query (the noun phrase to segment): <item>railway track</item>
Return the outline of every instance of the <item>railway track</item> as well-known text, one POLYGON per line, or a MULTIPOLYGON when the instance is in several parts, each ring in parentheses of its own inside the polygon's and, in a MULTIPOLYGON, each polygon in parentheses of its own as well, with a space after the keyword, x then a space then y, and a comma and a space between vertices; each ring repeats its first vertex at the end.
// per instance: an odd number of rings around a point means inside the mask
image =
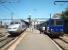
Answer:
POLYGON ((18 40, 16 39, 20 39, 18 38, 21 37, 23 35, 23 31, 19 36, 15 36, 7 35, 1 38, 0 39, 0 50, 7 50, 7 48, 8 48, 14 43, 18 40))
POLYGON ((12 36, 6 33, 5 34, 7 35, 2 36, 1 34, 0 37, 0 50, 5 50, 15 42, 15 39, 19 37, 20 36, 12 36), (11 44, 11 42, 12 42, 12 43, 11 44))
POLYGON ((61 39, 65 42, 68 43, 68 37, 66 36, 62 37, 59 38, 61 39))
MULTIPOLYGON (((64 50, 68 50, 68 40, 63 37, 58 37, 60 38, 53 38, 53 41, 57 43, 56 44, 60 45, 58 46, 60 47, 64 50)), ((67 36, 67 38, 68 38, 68 37, 67 36)))
POLYGON ((7 37, 2 38, 4 39, 0 39, 0 50, 2 48, 10 42, 15 39, 15 37, 7 36, 7 37))
POLYGON ((6 30, 7 29, 2 28, 4 29, 0 29, 0 49, 1 50, 1 48, 2 48, 6 45, 15 38, 11 36, 10 36, 6 30))

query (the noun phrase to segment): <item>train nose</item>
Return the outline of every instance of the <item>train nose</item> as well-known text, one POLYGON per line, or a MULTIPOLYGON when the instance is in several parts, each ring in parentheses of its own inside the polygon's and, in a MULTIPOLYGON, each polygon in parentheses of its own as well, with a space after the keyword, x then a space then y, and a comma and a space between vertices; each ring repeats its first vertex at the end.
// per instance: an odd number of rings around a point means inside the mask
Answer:
POLYGON ((14 24, 16 25, 11 25, 8 27, 8 31, 16 31, 19 27, 19 25, 18 25, 14 24))

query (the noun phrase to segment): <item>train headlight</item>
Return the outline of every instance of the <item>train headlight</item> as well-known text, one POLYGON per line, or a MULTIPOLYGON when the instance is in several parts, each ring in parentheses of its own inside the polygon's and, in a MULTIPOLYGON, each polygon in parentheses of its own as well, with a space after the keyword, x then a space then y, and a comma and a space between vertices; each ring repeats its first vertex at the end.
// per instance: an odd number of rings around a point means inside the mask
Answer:
POLYGON ((49 32, 49 27, 47 27, 47 32, 49 32))
POLYGON ((47 30, 49 30, 49 27, 47 27, 47 30))
POLYGON ((19 29, 16 27, 12 28, 15 29, 19 29))
POLYGON ((53 31, 53 29, 50 30, 53 31))
POLYGON ((16 31, 18 30, 18 27, 14 27, 13 30, 16 31))
POLYGON ((63 32, 63 29, 60 30, 63 32))

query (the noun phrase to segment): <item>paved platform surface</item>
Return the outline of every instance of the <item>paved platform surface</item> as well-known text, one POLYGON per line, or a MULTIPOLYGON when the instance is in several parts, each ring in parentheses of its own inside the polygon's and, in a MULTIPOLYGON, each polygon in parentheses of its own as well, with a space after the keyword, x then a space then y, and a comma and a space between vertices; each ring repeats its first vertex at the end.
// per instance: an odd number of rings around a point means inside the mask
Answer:
POLYGON ((16 47, 14 50, 61 50, 58 46, 54 44, 50 38, 46 35, 42 34, 40 34, 38 30, 32 29, 33 30, 28 29, 29 33, 24 37, 16 47))

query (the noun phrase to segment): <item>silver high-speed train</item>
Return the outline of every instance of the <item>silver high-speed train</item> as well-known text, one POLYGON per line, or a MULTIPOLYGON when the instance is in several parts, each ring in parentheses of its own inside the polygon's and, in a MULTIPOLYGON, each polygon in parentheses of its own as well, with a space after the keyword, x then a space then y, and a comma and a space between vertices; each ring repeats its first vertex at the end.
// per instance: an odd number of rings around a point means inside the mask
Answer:
POLYGON ((13 35, 17 35, 21 34, 22 30, 23 32, 27 27, 27 26, 23 20, 13 20, 8 27, 8 29, 7 29, 9 33, 9 34, 13 35))

